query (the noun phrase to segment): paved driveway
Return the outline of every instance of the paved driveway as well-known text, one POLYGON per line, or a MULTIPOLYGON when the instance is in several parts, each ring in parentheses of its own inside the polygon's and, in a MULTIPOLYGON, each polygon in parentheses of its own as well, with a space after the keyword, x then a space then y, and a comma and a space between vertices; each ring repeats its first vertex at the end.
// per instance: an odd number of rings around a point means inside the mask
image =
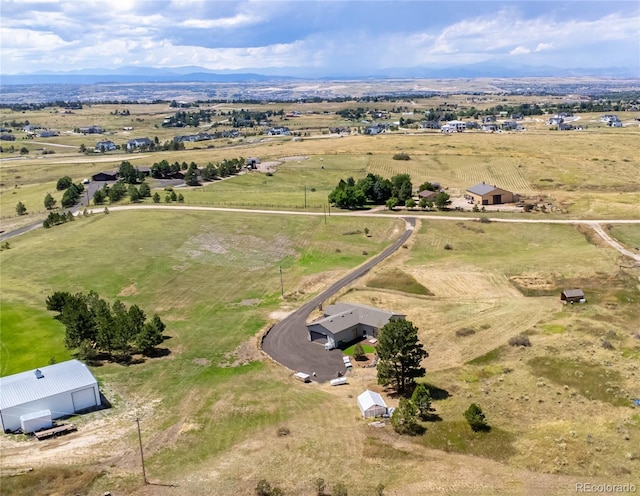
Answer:
POLYGON ((319 382, 325 382, 337 376, 338 372, 345 373, 345 368, 342 358, 342 352, 336 349, 328 351, 320 344, 309 341, 306 323, 309 314, 320 304, 346 286, 364 275, 373 267, 396 251, 408 240, 415 226, 415 218, 408 217, 404 219, 406 223, 406 230, 394 244, 386 248, 383 252, 359 267, 318 295, 281 321, 274 325, 265 336, 262 343, 262 349, 275 360, 293 371, 299 371, 312 375, 315 371, 316 375, 313 379, 319 382))

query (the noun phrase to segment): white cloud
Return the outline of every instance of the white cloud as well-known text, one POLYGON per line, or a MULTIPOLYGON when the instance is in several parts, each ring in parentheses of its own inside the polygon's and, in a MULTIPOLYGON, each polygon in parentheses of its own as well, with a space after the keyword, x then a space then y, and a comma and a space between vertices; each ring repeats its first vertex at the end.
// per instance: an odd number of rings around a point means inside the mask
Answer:
POLYGON ((520 45, 514 49, 509 52, 510 55, 516 55, 527 54, 531 52, 532 51, 528 48, 524 46, 520 45))
POLYGON ((539 43, 536 48, 535 51, 536 52, 541 52, 550 50, 554 48, 554 43, 539 43))

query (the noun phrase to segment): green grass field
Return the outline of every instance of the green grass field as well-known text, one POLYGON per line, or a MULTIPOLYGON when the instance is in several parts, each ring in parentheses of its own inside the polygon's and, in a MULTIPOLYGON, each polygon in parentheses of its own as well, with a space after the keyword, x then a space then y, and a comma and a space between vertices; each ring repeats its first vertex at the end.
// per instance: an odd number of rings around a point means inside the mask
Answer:
POLYGON ((72 358, 72 353, 64 347, 64 326, 52 317, 44 308, 38 309, 19 303, 10 303, 4 299, 5 290, 3 293, 3 301, 0 307, 0 327, 1 333, 0 364, 0 376, 9 375, 57 362, 61 362, 72 358))

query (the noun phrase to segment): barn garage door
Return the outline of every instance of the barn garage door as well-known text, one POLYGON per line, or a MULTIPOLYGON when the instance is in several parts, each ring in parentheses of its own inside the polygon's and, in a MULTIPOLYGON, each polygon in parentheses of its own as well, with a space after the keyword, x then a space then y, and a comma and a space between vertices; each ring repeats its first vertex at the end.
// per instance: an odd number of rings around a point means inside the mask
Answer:
POLYGON ((72 398, 75 412, 96 406, 96 401, 94 392, 94 388, 87 388, 82 390, 78 391, 72 393, 72 398))

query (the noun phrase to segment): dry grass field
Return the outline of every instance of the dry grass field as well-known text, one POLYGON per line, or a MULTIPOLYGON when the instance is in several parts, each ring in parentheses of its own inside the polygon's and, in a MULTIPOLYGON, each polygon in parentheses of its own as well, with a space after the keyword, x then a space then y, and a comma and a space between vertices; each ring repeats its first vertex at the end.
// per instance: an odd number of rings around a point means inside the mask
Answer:
MULTIPOLYGON (((422 219, 405 247, 330 300, 363 303, 407 313, 429 353, 424 380, 434 393, 436 421, 426 423, 424 436, 405 437, 362 420, 355 397, 367 388, 381 392, 390 406, 397 406, 399 397, 377 385, 375 369, 357 366, 348 375, 349 385, 302 384, 258 350, 259 336, 275 321, 384 248, 400 233, 401 223, 394 218, 301 216, 221 212, 192 212, 166 209, 95 214, 48 230, 42 229, 11 239, 11 248, 0 252, 3 323, 10 324, 31 313, 35 323, 46 316, 42 302, 51 291, 96 291, 107 299, 137 304, 148 313, 158 312, 168 326, 167 354, 128 367, 106 363, 93 369, 112 408, 73 418, 80 431, 63 438, 40 442, 3 435, 0 441, 2 494, 170 495, 250 495, 261 478, 291 495, 312 495, 317 478, 325 479, 329 493, 337 482, 347 485, 350 495, 370 495, 383 483, 386 495, 575 495, 576 483, 640 484, 640 412, 631 400, 640 397, 640 269, 596 237, 588 228, 573 225, 459 221, 445 211, 442 220, 422 219), (492 429, 486 433, 472 433, 461 414, 473 401, 481 406, 492 429), (585 290, 587 304, 562 305, 559 292, 576 286, 585 290), (142 481, 136 423, 140 417, 148 483, 142 481), (532 346, 509 346, 509 339, 526 335, 532 346), (279 266, 283 268, 285 296, 280 295, 279 266)), ((410 173, 415 187, 424 181, 440 181, 454 197, 481 180, 514 191, 549 206, 546 212, 495 214, 527 219, 602 219, 609 233, 632 251, 640 245, 640 225, 605 224, 608 219, 640 219, 639 127, 608 129, 598 122, 599 115, 582 114, 583 132, 559 132, 538 120, 526 121, 526 132, 444 134, 411 129, 374 136, 329 137, 319 132, 302 138, 253 136, 193 144, 177 152, 82 154, 77 149, 105 137, 122 144, 131 136, 158 136, 161 141, 193 130, 162 130, 161 120, 174 111, 166 105, 90 105, 69 115, 51 111, 16 113, 3 111, 2 121, 24 119, 63 131, 56 139, 16 140, 17 151, 0 153, 0 210, 3 230, 45 218, 42 198, 49 191, 59 200, 54 183, 64 174, 77 181, 127 160, 141 166, 161 160, 206 163, 243 156, 276 163, 273 175, 253 172, 194 188, 180 187, 186 204, 305 210, 323 213, 328 194, 341 178, 410 173), (112 134, 99 137, 77 136, 67 130, 100 124, 112 134), (15 203, 25 202, 30 215, 17 217, 15 203), (410 154, 410 161, 392 160, 399 151, 410 154), (22 145, 30 149, 25 158, 18 156, 22 145), (130 116, 112 115, 126 107, 130 116)), ((52 338, 49 349, 29 355, 22 326, 2 331, 2 359, 33 365, 68 352, 52 338)), ((348 124, 331 113, 312 113, 322 104, 283 104, 284 111, 301 110, 302 116, 282 123, 301 130, 348 124)), ((418 110, 437 105, 436 99, 402 103, 418 110)), ((329 112, 354 104, 325 104, 329 112)), ((447 100, 469 105, 466 95, 447 100)))

